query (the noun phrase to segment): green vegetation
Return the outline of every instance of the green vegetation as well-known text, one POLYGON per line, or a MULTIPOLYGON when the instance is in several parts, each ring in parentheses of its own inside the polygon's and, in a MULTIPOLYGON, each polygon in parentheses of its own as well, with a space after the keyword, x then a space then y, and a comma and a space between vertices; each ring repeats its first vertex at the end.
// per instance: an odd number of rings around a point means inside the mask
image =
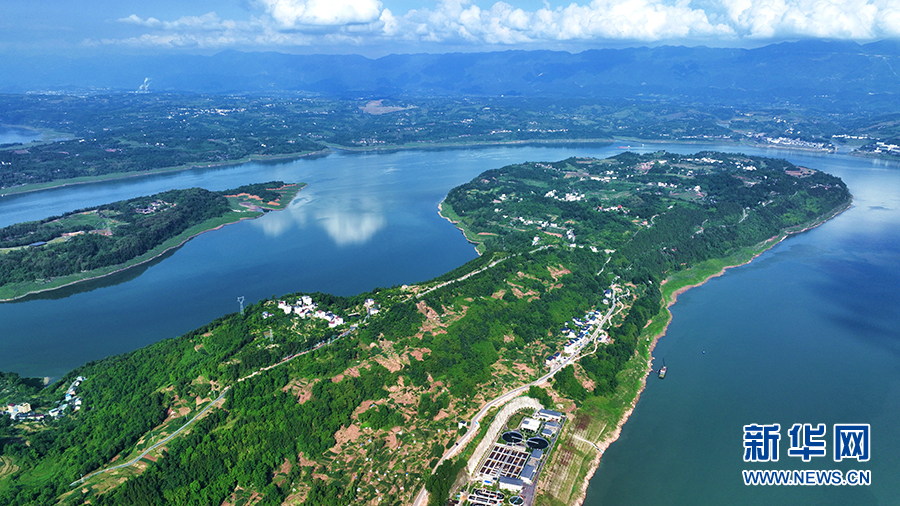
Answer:
MULTIPOLYGON (((424 485, 433 504, 443 504, 474 444, 430 473, 458 437, 456 420, 471 420, 484 401, 543 375, 545 357, 563 348, 569 323, 593 310, 614 315, 605 329, 611 341, 557 374, 551 387, 531 386, 529 395, 568 413, 572 433, 590 442, 610 435, 644 383, 651 336, 661 331, 667 316, 664 304, 675 288, 715 273, 719 263, 745 259, 766 246, 765 240, 820 220, 847 205, 851 196, 840 179, 775 160, 709 152, 692 156, 625 153, 608 161, 576 158, 553 163, 529 163, 486 172, 450 192, 446 199, 463 225, 483 238, 484 255, 449 273, 416 286, 379 289, 349 297, 299 293, 259 302, 180 337, 82 366, 46 389, 22 391, 42 411, 59 402, 67 385, 78 375, 86 378, 79 388, 85 408, 54 420, 0 427, 5 477, 0 476, 0 505, 63 504, 289 504, 408 503, 424 485), (69 485, 83 476, 128 460, 182 424, 228 387, 224 400, 133 469, 95 474, 74 488, 69 485), (606 289, 615 289, 615 308, 603 301, 606 289)), ((539 504, 568 504, 590 467, 594 447, 564 436, 547 467, 553 482, 539 504)), ((243 188, 240 192, 261 195, 265 188, 243 188)))
POLYGON ((867 143, 861 154, 875 154, 878 142, 892 143, 898 134, 898 124, 892 117, 861 111, 818 110, 797 105, 777 109, 763 106, 725 107, 632 100, 534 99, 512 97, 478 98, 419 98, 400 101, 382 101, 375 114, 364 101, 305 98, 170 95, 157 93, 77 96, 0 95, 0 123, 26 126, 46 133, 63 132, 33 143, 0 145, 0 191, 9 193, 145 173, 305 155, 333 148, 361 150, 549 142, 608 142, 612 139, 665 142, 730 142, 828 151, 843 142, 867 143))
POLYGON ((429 493, 428 506, 441 506, 445 503, 451 487, 460 471, 465 467, 465 461, 460 459, 455 461, 445 460, 426 481, 425 486, 429 493))
POLYGON ((21 223, 0 229, 0 300, 8 300, 31 292, 44 290, 103 275, 147 260, 201 232, 248 217, 254 217, 262 214, 240 206, 240 199, 226 199, 226 195, 257 192, 256 199, 248 197, 250 204, 272 208, 270 201, 284 207, 300 188, 278 181, 247 186, 222 192, 212 192, 198 188, 174 190, 76 211, 38 221, 21 223))

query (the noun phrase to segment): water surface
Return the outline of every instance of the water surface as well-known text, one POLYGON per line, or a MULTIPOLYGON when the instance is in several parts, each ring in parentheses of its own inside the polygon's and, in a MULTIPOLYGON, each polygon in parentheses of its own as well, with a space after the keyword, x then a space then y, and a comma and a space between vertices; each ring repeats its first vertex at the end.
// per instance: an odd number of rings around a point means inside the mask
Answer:
POLYGON ((0 125, 0 145, 11 143, 20 143, 25 144, 40 139, 42 135, 40 132, 23 128, 0 125))
POLYGON ((658 364, 664 356, 669 369, 665 381, 651 377, 632 417, 623 428, 622 437, 608 449, 590 486, 585 505, 697 505, 896 504, 900 488, 898 479, 900 438, 896 417, 900 404, 900 322, 896 287, 900 281, 900 239, 895 228, 900 219, 900 171, 897 165, 845 157, 812 158, 795 154, 790 161, 825 170, 844 178, 855 198, 852 208, 818 228, 790 238, 751 262, 682 295, 672 309, 673 321, 654 352, 658 364), (834 423, 871 423, 872 460, 833 462, 831 440, 826 443, 828 455, 804 464, 801 459, 787 456, 789 428, 795 423, 825 424, 830 438, 834 423), (745 487, 740 473, 742 469, 872 470, 872 486, 745 487), (778 463, 743 463, 743 425, 781 423, 781 456, 778 463))
MULTIPOLYGON (((819 504, 893 504, 898 494, 900 431, 895 419, 900 409, 900 314, 895 293, 900 279, 900 240, 895 231, 900 218, 900 168, 897 164, 847 156, 721 146, 667 145, 663 148, 684 154, 712 148, 781 158, 842 176, 855 196, 854 207, 819 228, 790 238, 755 260, 682 295, 673 309, 674 319, 654 355, 666 358, 670 371, 663 382, 652 378, 620 438, 607 451, 588 491, 586 505, 819 504), (753 423, 779 423, 783 426, 782 459, 773 469, 871 469, 874 483, 868 487, 744 487, 740 470, 771 467, 743 463, 742 426, 753 423), (797 423, 871 423, 873 460, 863 465, 822 459, 806 464, 785 455, 786 428, 797 423)), ((437 205, 449 190, 486 170, 524 161, 554 161, 573 156, 605 157, 621 152, 613 147, 582 146, 514 147, 363 154, 336 153, 321 158, 188 171, 65 188, 0 198, 0 226, 168 189, 196 186, 217 190, 273 179, 310 184, 286 210, 203 234, 161 260, 119 275, 14 303, 0 304, 0 369, 33 376, 59 376, 85 362, 179 335, 239 308, 238 295, 248 302, 296 291, 322 291, 349 295, 381 286, 418 282, 443 273, 475 257, 474 249, 451 224, 437 216, 437 205)), ((649 145, 632 150, 653 151, 662 147, 649 145)))

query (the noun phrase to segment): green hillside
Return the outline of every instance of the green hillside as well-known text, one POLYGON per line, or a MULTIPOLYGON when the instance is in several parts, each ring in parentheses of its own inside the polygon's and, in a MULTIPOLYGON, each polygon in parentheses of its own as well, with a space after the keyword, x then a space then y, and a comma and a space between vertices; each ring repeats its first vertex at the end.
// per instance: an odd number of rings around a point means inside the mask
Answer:
MULTIPOLYGON (((166 504, 241 504, 378 505, 410 504, 424 486, 431 491, 430 504, 440 504, 467 483, 461 470, 478 441, 470 442, 432 477, 432 471, 465 431, 457 422, 471 420, 486 402, 547 373, 546 359, 564 348, 579 321, 609 314, 596 330, 603 338, 582 346, 578 363, 561 370, 554 379, 529 389, 529 394, 571 419, 540 478, 538 504, 571 504, 595 455, 573 437, 600 441, 612 433, 646 377, 649 341, 666 319, 663 294, 716 263, 742 262, 782 235, 817 223, 848 206, 851 197, 841 179, 779 160, 718 153, 675 155, 662 152, 648 155, 624 154, 604 160, 574 158, 552 163, 528 163, 485 172, 447 194, 442 211, 480 245, 482 256, 439 278, 415 285, 379 289, 349 297, 296 293, 256 303, 180 337, 84 365, 38 393, 24 389, 15 402, 29 400, 39 414, 63 402, 65 391, 80 375, 78 411, 67 407, 62 416, 1 426, 0 503, 12 505, 76 504, 113 505, 166 504)), ((487 426, 495 410, 482 419, 487 426)))

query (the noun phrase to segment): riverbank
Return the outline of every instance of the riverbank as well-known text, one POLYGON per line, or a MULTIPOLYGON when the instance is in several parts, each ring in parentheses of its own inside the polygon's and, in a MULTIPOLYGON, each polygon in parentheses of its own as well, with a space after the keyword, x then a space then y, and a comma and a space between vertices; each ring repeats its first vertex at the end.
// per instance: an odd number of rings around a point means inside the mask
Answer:
MULTIPOLYGON (((411 150, 435 150, 540 145, 553 146, 576 145, 611 145, 615 143, 641 143, 641 147, 656 145, 662 147, 668 145, 685 145, 730 144, 737 146, 746 146, 751 148, 830 153, 829 150, 727 139, 642 139, 626 138, 554 139, 538 139, 503 141, 433 142, 424 141, 400 145, 366 146, 357 147, 331 144, 326 144, 326 149, 303 153, 292 153, 280 155, 251 155, 238 159, 205 164, 187 164, 182 166, 168 167, 135 173, 115 173, 98 176, 77 178, 4 188, 0 188, 0 197, 49 189, 105 181, 116 180, 202 168, 211 168, 233 166, 255 161, 271 161, 288 160, 325 155, 333 151, 342 151, 358 153, 382 153, 411 150)), ((870 155, 851 153, 855 156, 878 158, 870 155)), ((625 145, 622 150, 627 150, 637 146, 625 145)))
POLYGON ((399 145, 367 146, 356 147, 333 144, 325 144, 329 149, 350 152, 392 152, 408 150, 437 150, 511 146, 544 145, 564 145, 583 144, 610 145, 616 140, 607 138, 591 138, 589 139, 538 139, 499 141, 432 142, 426 141, 416 142, 399 145))
MULTIPOLYGON (((233 207, 231 211, 220 217, 210 219, 189 228, 183 232, 147 252, 124 263, 87 272, 63 276, 44 283, 32 282, 26 282, 0 287, 0 302, 10 302, 22 299, 29 296, 56 290, 85 282, 99 279, 117 274, 160 258, 167 253, 182 246, 190 240, 204 233, 220 229, 227 225, 250 219, 255 219, 263 215, 264 211, 249 211, 233 207)), ((283 210, 307 185, 304 183, 292 186, 287 186, 281 190, 282 196, 278 205, 267 205, 263 208, 273 211, 283 210)))
POLYGON ((280 155, 251 155, 240 159, 204 164, 188 164, 181 166, 161 168, 148 171, 114 173, 97 176, 76 178, 3 188, 0 188, 0 198, 11 195, 28 193, 63 187, 83 185, 100 182, 127 179, 153 175, 184 171, 193 169, 214 168, 236 166, 255 161, 286 161, 328 154, 332 150, 325 149, 306 153, 295 153, 280 155))
POLYGON ((463 225, 461 219, 449 204, 448 205, 443 199, 438 205, 438 213, 440 216, 448 221, 461 231, 467 241, 474 246, 477 253, 480 257, 486 250, 484 243, 473 238, 476 234, 463 225))
POLYGON ((409 150, 436 150, 507 146, 538 145, 575 145, 584 144, 607 145, 616 145, 624 151, 634 148, 644 148, 655 145, 663 146, 668 145, 692 145, 727 144, 759 149, 770 149, 816 153, 836 153, 835 149, 759 142, 751 139, 733 139, 727 138, 699 139, 646 139, 626 137, 614 138, 592 138, 536 139, 501 141, 432 142, 426 141, 410 143, 399 145, 363 146, 348 146, 333 144, 325 144, 331 150, 363 153, 370 152, 391 152, 409 150), (640 147, 629 143, 640 144, 640 147))
POLYGON ((675 304, 679 295, 690 289, 704 284, 711 279, 723 275, 728 269, 747 264, 788 237, 814 228, 843 212, 853 204, 849 201, 817 219, 802 226, 787 230, 752 247, 744 248, 724 258, 708 260, 686 270, 675 273, 662 282, 660 287, 664 303, 660 312, 651 319, 639 338, 637 354, 630 360, 620 375, 620 387, 613 397, 593 403, 588 402, 575 413, 576 424, 563 437, 561 442, 571 449, 567 464, 548 467, 555 472, 542 479, 541 491, 548 495, 540 495, 535 504, 543 506, 582 505, 591 479, 599 467, 603 453, 619 438, 623 427, 632 414, 646 386, 653 358, 652 353, 657 343, 665 334, 672 319, 671 306, 675 304), (561 497, 553 492, 572 490, 568 497, 561 497))

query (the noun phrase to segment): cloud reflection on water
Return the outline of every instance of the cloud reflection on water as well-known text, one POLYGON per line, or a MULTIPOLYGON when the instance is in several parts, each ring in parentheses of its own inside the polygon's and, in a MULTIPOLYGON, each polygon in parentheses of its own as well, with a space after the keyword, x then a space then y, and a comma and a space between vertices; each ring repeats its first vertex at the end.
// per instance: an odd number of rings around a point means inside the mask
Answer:
POLYGON ((264 219, 256 220, 267 236, 277 237, 294 228, 306 228, 310 221, 318 223, 338 246, 358 245, 366 243, 387 224, 381 204, 378 199, 368 196, 359 196, 335 195, 318 197, 315 192, 304 189, 285 210, 269 214, 264 219))

